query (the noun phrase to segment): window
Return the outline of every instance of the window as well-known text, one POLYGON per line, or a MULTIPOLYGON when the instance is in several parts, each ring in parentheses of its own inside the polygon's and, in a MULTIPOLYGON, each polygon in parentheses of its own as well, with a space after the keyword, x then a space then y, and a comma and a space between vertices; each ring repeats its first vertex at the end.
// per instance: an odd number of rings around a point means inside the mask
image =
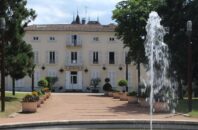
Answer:
POLYGON ((71 52, 71 62, 72 64, 76 64, 77 62, 77 52, 71 52))
POLYGON ((100 71, 98 70, 91 70, 91 79, 101 78, 100 77, 100 71))
POLYGON ((93 37, 93 41, 99 41, 99 37, 93 37))
POLYGON ((77 72, 75 71, 71 71, 71 75, 70 73, 71 77, 70 79, 71 83, 72 84, 77 84, 77 72))
POLYGON ((55 41, 55 37, 52 36, 50 37, 49 38, 50 41, 55 41))
POLYGON ((109 64, 115 64, 115 53, 113 52, 109 52, 109 64))
POLYGON ((15 82, 16 87, 24 87, 24 79, 20 79, 16 80, 16 84, 15 82))
POLYGON ((34 74, 34 84, 37 88, 38 86, 38 81, 40 80, 41 76, 39 71, 35 71, 34 74))
POLYGON ((38 41, 39 39, 39 37, 38 36, 34 36, 33 39, 34 41, 38 41))
POLYGON ((110 37, 109 40, 110 41, 115 41, 115 38, 114 37, 110 37))
POLYGON ((75 47, 77 44, 77 35, 72 35, 72 43, 75 47))
POLYGON ((55 51, 50 51, 49 54, 49 64, 55 64, 55 51))
POLYGON ((57 77, 57 71, 55 70, 48 70, 48 76, 51 77, 57 77))
POLYGON ((38 55, 38 51, 35 51, 34 54, 34 64, 38 64, 39 62, 38 57, 39 59, 38 55))
POLYGON ((93 52, 93 64, 98 64, 98 60, 99 62, 98 57, 98 52, 93 52))
POLYGON ((114 87, 116 87, 116 72, 114 71, 108 71, 108 77, 110 80, 110 84, 114 87))

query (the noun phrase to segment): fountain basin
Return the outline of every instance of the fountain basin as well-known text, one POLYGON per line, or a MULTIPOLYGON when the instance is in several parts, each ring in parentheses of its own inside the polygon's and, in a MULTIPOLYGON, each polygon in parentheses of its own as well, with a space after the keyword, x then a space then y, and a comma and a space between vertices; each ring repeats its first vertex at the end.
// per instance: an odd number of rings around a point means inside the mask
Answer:
MULTIPOLYGON (((150 128, 150 121, 148 120, 85 120, 81 121, 58 121, 42 122, 26 123, 14 124, 0 125, 0 129, 19 130, 24 130, 29 129, 27 130, 44 129, 53 129, 60 130, 64 129, 67 130, 71 129, 80 130, 90 130, 88 129, 96 130, 101 129, 99 130, 114 129, 118 130, 129 129, 134 129, 134 130, 138 129, 143 130, 141 129, 146 130, 150 128)), ((197 130, 198 126, 198 122, 188 121, 159 121, 153 120, 153 128, 157 130, 197 130)))

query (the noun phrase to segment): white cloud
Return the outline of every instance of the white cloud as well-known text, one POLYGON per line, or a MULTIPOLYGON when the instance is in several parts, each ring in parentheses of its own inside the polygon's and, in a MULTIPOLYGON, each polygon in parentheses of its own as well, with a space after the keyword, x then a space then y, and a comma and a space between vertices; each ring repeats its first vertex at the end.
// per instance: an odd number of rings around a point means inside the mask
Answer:
POLYGON ((122 0, 66 0, 52 0, 27 0, 28 2, 28 8, 34 8, 32 9, 36 10, 37 16, 36 20, 32 23, 35 24, 54 24, 71 23, 71 22, 73 19, 73 14, 75 14, 75 16, 78 9, 79 13, 79 14, 81 18, 86 16, 86 13, 84 12, 87 12, 87 17, 90 17, 91 20, 96 20, 98 16, 99 18, 101 23, 104 24, 108 24, 112 22, 111 18, 112 12, 112 11, 115 7, 116 3, 117 3, 122 0))

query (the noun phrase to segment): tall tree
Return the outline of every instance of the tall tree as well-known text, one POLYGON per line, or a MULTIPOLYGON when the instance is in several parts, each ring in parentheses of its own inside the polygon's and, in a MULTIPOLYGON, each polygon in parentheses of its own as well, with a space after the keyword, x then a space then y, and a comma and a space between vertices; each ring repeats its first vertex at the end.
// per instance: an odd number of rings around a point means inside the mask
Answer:
POLYGON ((170 50, 171 58, 170 62, 171 62, 170 72, 172 72, 171 76, 175 76, 176 79, 179 84, 179 97, 182 98, 182 83, 186 84, 187 82, 187 54, 188 38, 186 34, 186 24, 188 20, 192 20, 193 26, 192 32, 193 54, 192 73, 193 71, 193 81, 196 82, 198 81, 198 76, 196 72, 197 72, 198 68, 198 60, 197 55, 198 45, 196 44, 198 41, 198 9, 197 11, 198 5, 198 1, 196 0, 173 0, 175 1, 169 0, 164 0, 164 3, 157 9, 159 13, 162 18, 162 24, 167 27, 169 28, 169 32, 167 36, 166 34, 165 41, 168 45, 170 50))
POLYGON ((144 64, 148 61, 147 60, 145 56, 144 44, 146 33, 146 32, 145 28, 149 13, 156 8, 159 3, 158 0, 126 0, 118 3, 115 10, 113 10, 113 16, 112 18, 117 22, 117 26, 115 30, 116 32, 117 37, 123 41, 125 47, 129 47, 130 48, 129 55, 132 61, 136 66, 137 64, 138 74, 138 87, 140 83, 140 63, 144 64))
POLYGON ((7 30, 5 34, 6 48, 6 64, 7 71, 6 69, 7 74, 11 76, 13 80, 13 94, 15 94, 15 80, 23 78, 29 72, 33 65, 32 61, 33 57, 33 54, 31 46, 26 44, 23 38, 25 32, 24 29, 31 21, 35 19, 36 15, 34 10, 26 8, 27 1, 25 0, 10 0, 4 1, 6 0, 0 0, 0 4, 3 3, 2 8, 0 8, 0 12, 2 12, 2 16, 6 18, 7 28, 7 30))

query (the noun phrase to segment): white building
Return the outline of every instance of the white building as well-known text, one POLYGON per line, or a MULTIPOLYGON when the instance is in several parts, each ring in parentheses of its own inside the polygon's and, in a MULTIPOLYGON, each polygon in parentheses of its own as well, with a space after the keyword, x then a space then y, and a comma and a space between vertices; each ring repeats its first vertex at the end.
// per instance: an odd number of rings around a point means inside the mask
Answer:
MULTIPOLYGON (((117 82, 121 79, 125 79, 126 75, 125 57, 128 50, 127 48, 123 48, 123 43, 116 38, 114 30, 116 26, 112 24, 106 25, 102 25, 97 21, 89 21, 86 25, 84 19, 80 25, 80 19, 78 15, 75 22, 74 20, 71 24, 62 24, 40 25, 32 25, 26 28, 26 33, 24 39, 27 43, 32 45, 35 56, 34 59, 36 66, 34 75, 35 81, 35 87, 37 87, 37 82, 42 78, 48 76, 53 76, 58 77, 58 81, 55 85, 57 90, 64 88, 60 91, 79 90, 86 91, 86 89, 90 84, 91 79, 96 78, 102 79, 99 85, 101 91, 104 84, 104 79, 108 77, 110 78, 110 83, 114 88, 118 87, 117 82)), ((137 86, 137 72, 136 67, 131 64, 129 66, 128 76, 129 78, 128 85, 130 89, 135 89, 137 86)), ((26 78, 16 81, 16 90, 31 90, 31 77, 24 77, 26 78)), ((6 88, 11 89, 12 83, 9 77, 6 80, 6 88)))

